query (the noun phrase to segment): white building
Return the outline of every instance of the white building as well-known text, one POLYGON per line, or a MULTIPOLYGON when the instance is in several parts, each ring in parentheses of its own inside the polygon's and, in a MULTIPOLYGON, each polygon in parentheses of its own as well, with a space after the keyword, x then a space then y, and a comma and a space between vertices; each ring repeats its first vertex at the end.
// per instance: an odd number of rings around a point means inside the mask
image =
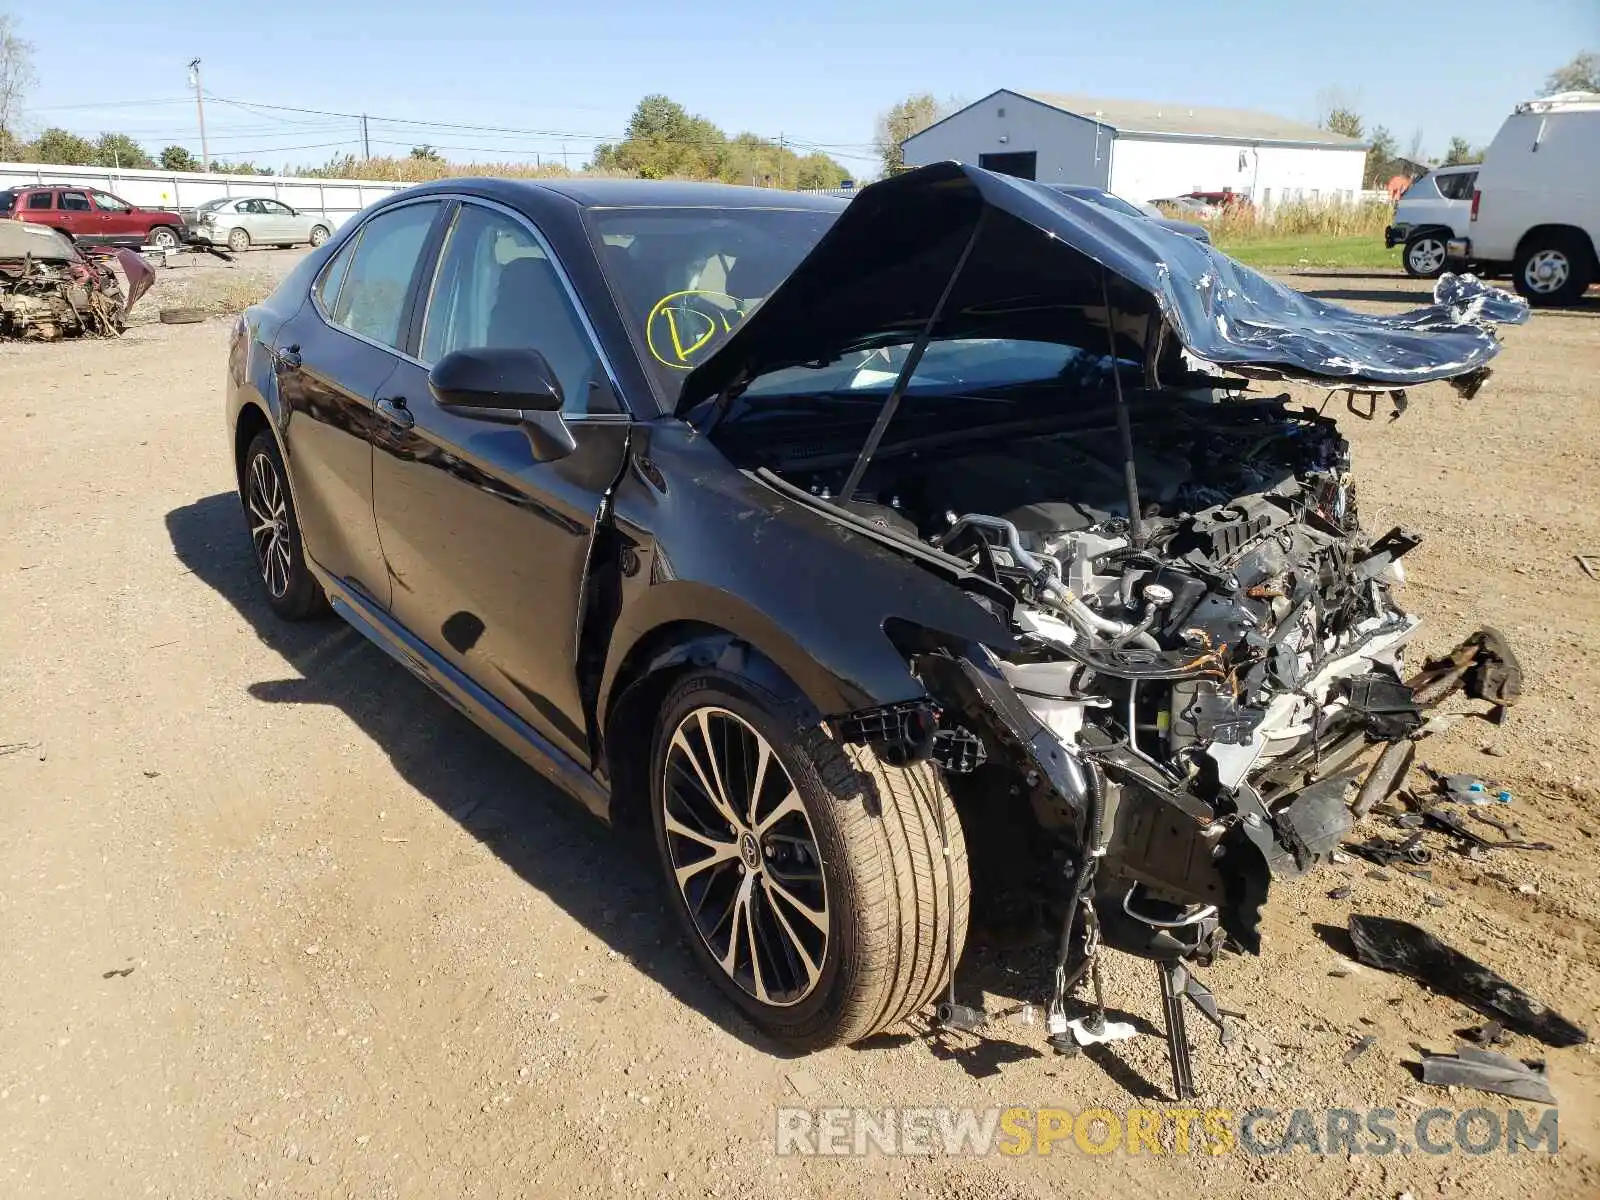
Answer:
POLYGON ((1235 192, 1266 206, 1285 201, 1354 201, 1362 188, 1366 145, 1354 139, 1264 113, 1001 89, 903 141, 903 153, 908 167, 953 159, 1040 182, 1097 186, 1137 202, 1198 192, 1235 192))

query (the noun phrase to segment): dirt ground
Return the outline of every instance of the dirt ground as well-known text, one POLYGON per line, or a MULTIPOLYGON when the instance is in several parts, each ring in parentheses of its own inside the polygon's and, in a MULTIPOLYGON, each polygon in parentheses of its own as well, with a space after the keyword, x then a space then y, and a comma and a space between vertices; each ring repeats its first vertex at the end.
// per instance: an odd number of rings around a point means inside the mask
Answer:
MULTIPOLYGON (((119 341, 0 348, 0 1013, 0 1195, 43 1198, 676 1196, 1207 1197, 1539 1197, 1600 1195, 1600 1058, 1594 1045, 1551 1051, 1518 1037, 1511 1052, 1548 1059, 1560 1110, 1559 1154, 1090 1156, 1063 1145, 1049 1156, 796 1158, 773 1153, 777 1106, 1162 1106, 1168 1085, 1154 969, 1112 954, 1108 998, 1147 1032, 1087 1058, 1051 1056, 1038 1026, 1003 1017, 984 1040, 941 1044, 913 1030, 860 1047, 791 1060, 744 1025, 697 974, 671 923, 650 859, 590 820, 376 649, 337 621, 286 627, 259 600, 221 428, 226 320, 191 326, 140 325, 119 341)), ((1479 1017, 1411 981, 1347 963, 1339 933, 1352 910, 1416 920, 1593 1030, 1600 1026, 1600 583, 1580 572, 1574 554, 1600 554, 1600 303, 1508 331, 1497 375, 1470 403, 1441 385, 1419 390, 1398 422, 1348 420, 1370 527, 1418 526, 1429 538, 1409 559, 1405 603, 1426 617, 1421 648, 1436 652, 1485 621, 1509 634, 1528 672, 1526 699, 1500 731, 1472 716, 1420 748, 1436 767, 1492 775, 1515 794, 1508 814, 1555 852, 1499 851, 1472 862, 1436 839, 1431 881, 1354 862, 1275 889, 1261 958, 1227 958, 1203 975, 1225 1006, 1245 1012, 1247 1037, 1226 1051, 1200 1020, 1189 1022, 1206 1106, 1508 1109, 1499 1097, 1424 1087, 1414 1075, 1418 1044, 1442 1052, 1479 1017), (1378 1042, 1348 1066, 1342 1057, 1365 1034, 1378 1042)), ((993 1013, 1044 992, 1043 958, 972 949, 963 968, 993 1013)), ((1423 299, 1421 286, 1395 277, 1295 277, 1294 283, 1331 298, 1384 308, 1423 299)), ((293 257, 261 255, 248 269, 273 276, 293 257)), ((165 275, 155 305, 180 292, 165 275)))

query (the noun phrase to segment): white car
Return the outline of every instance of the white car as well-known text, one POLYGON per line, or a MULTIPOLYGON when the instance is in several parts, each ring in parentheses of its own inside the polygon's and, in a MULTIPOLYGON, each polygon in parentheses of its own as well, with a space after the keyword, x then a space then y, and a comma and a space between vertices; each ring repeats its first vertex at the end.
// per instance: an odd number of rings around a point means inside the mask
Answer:
POLYGON ((224 244, 236 254, 261 245, 287 247, 303 243, 319 247, 331 234, 333 226, 325 217, 299 211, 275 199, 264 197, 232 197, 208 202, 200 206, 191 227, 191 238, 217 245, 224 244))
POLYGON ((1600 93, 1573 92, 1519 103, 1489 146, 1477 177, 1466 235, 1449 241, 1449 258, 1481 264, 1508 264, 1517 290, 1533 305, 1575 304, 1600 274, 1600 93))
POLYGON ((1468 228, 1473 190, 1478 176, 1479 163, 1436 168, 1415 180, 1398 201, 1392 223, 1385 231, 1385 247, 1403 245, 1402 264, 1407 274, 1417 278, 1434 278, 1443 272, 1448 258, 1448 240, 1465 236, 1468 228))

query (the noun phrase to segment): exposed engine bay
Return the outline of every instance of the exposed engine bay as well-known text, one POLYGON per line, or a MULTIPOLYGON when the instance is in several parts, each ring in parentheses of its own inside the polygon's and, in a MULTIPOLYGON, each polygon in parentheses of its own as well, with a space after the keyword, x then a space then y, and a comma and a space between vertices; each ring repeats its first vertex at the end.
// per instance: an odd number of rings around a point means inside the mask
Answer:
MULTIPOLYGON (((972 847, 995 827, 998 865, 985 881, 982 851, 974 853, 974 904, 1008 889, 1039 901, 1041 928, 1066 921, 1063 959, 1084 963, 1097 941, 1158 960, 1207 962, 1223 944, 1258 950, 1260 912, 1272 875, 1298 875, 1326 858, 1349 830, 1357 759, 1376 743, 1407 739, 1421 725, 1421 710, 1403 673, 1403 651, 1417 624, 1393 595, 1404 576, 1400 560, 1421 538, 1401 528, 1372 539, 1360 526, 1347 444, 1331 417, 1292 406, 1288 397, 1215 399, 1175 393, 1143 396, 1129 427, 1137 471, 1125 474, 1120 432, 1111 412, 1084 414, 1069 432, 987 439, 980 429, 962 446, 877 456, 850 498, 840 498, 843 470, 763 472, 821 505, 957 560, 969 574, 968 593, 1016 630, 1015 650, 957 655, 930 649, 911 656, 939 709, 926 748, 944 765, 972 847), (1136 520, 1128 499, 1131 474, 1140 498, 1136 520)), ((918 754, 916 721, 902 713, 906 755, 918 754)))
POLYGON ((47 340, 79 336, 117 337, 125 330, 127 312, 153 282, 154 272, 136 253, 124 249, 102 255, 81 252, 56 230, 17 221, 0 221, 0 338, 47 340), (126 292, 111 264, 119 265, 129 284, 126 292))

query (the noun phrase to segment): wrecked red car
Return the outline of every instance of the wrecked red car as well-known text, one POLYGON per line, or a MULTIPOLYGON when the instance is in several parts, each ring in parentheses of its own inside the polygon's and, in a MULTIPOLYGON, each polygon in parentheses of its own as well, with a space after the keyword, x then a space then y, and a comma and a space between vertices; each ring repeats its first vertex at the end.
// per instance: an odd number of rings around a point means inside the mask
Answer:
POLYGON ((0 338, 44 340, 78 336, 117 336, 125 329, 127 312, 153 284, 154 271, 139 255, 127 249, 105 254, 82 251, 55 230, 20 222, 0 221, 0 338), (111 266, 119 265, 127 286, 111 266))

